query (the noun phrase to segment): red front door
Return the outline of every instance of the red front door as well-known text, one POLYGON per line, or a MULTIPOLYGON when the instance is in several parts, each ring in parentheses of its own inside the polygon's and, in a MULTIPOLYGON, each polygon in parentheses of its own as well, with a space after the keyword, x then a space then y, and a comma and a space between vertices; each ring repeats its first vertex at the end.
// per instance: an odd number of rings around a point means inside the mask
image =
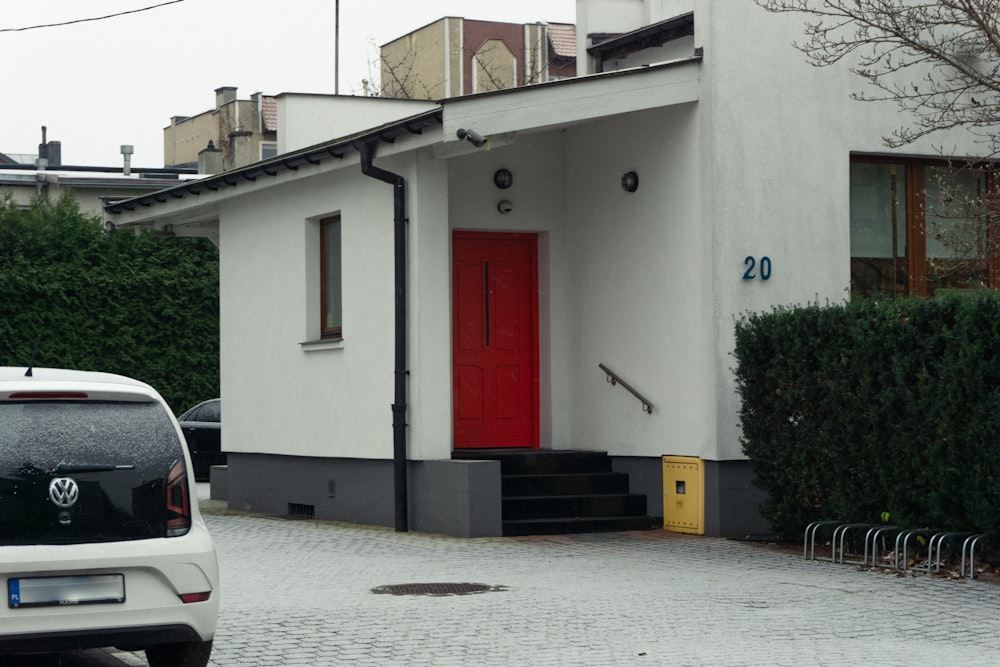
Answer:
POLYGON ((536 236, 529 234, 455 232, 453 238, 453 356, 454 448, 538 447, 538 402, 537 247, 536 236))

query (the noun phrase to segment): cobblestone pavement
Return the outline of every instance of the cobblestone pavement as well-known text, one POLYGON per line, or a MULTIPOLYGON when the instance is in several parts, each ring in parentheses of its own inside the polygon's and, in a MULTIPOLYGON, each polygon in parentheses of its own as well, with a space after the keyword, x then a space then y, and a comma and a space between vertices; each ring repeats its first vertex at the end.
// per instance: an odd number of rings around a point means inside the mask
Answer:
MULTIPOLYGON (((422 665, 792 665, 931 664, 972 666, 1000 664, 1000 587, 989 583, 861 571, 851 566, 809 561, 759 545, 657 531, 526 538, 460 539, 330 523, 220 513, 206 515, 222 562, 223 599, 212 664, 217 666, 422 665), (484 583, 504 590, 465 595, 441 596, 372 594, 371 589, 393 583, 484 583)), ((71 665, 145 665, 142 654, 91 651, 78 663, 44 663, 71 665)))

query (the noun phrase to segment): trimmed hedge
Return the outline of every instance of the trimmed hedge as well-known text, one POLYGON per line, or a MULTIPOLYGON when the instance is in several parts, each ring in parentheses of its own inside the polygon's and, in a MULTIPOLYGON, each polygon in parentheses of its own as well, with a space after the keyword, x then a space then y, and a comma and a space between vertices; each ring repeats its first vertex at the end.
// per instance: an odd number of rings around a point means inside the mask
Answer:
POLYGON ((972 294, 898 300, 858 299, 842 305, 778 308, 769 313, 745 315, 736 325, 737 388, 742 400, 743 451, 752 461, 757 485, 769 494, 761 513, 780 531, 796 531, 819 519, 874 523, 888 511, 894 524, 995 533, 1000 527, 1000 293, 983 291, 972 294))
POLYGON ((157 389, 176 412, 219 394, 218 250, 204 238, 155 239, 152 235, 128 232, 104 233, 96 216, 84 214, 70 195, 53 202, 36 198, 29 210, 19 210, 10 197, 0 197, 0 365, 73 368, 118 373, 145 381, 157 389))

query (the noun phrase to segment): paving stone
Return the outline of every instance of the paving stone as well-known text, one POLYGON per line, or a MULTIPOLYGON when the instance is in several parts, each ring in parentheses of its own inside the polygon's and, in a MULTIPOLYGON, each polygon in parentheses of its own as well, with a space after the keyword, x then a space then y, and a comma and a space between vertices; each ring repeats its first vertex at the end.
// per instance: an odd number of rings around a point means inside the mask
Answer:
POLYGON ((208 515, 223 571, 223 597, 212 665, 513 665, 815 665, 900 664, 916 655, 929 664, 993 665, 1000 650, 999 588, 986 582, 959 582, 924 576, 898 578, 842 565, 805 561, 798 556, 739 542, 655 531, 551 537, 460 539, 313 521, 285 521, 247 515, 208 515), (477 583, 502 587, 506 590, 468 595, 375 595, 373 587, 409 583, 477 583))

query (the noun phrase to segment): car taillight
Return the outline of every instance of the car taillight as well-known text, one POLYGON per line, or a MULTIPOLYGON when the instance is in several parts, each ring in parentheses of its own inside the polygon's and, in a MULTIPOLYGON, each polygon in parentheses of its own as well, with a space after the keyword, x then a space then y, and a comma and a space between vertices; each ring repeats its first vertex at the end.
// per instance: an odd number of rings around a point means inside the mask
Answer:
POLYGON ((88 394, 84 392, 70 391, 21 391, 9 394, 8 399, 13 400, 32 400, 77 399, 88 399, 88 394))
POLYGON ((177 461, 172 465, 166 480, 166 509, 167 513, 166 532, 167 537, 181 536, 187 533, 191 526, 190 492, 184 459, 177 461))
POLYGON ((184 604, 208 601, 211 595, 210 591, 206 592, 183 594, 178 595, 184 604))

